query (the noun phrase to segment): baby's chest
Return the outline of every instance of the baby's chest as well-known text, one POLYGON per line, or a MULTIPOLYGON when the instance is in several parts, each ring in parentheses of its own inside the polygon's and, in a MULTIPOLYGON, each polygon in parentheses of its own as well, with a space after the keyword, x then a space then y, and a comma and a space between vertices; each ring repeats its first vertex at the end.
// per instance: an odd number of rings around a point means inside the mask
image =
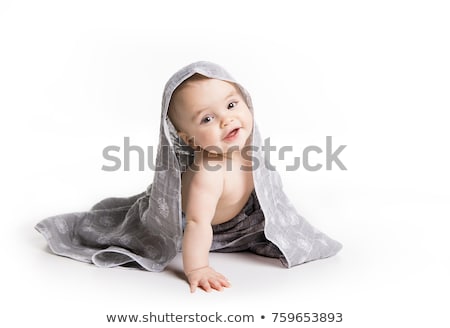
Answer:
POLYGON ((225 175, 224 187, 223 194, 224 198, 239 200, 243 198, 248 198, 254 187, 253 183, 253 179, 252 172, 247 170, 235 170, 231 171, 227 171, 225 175))

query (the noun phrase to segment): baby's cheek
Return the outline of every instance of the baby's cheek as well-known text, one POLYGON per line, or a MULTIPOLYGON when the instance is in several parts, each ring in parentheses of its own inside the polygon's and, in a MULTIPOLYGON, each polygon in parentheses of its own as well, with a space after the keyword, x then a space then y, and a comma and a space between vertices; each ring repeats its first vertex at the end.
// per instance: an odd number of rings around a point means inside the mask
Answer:
POLYGON ((213 135, 209 132, 205 132, 201 134, 200 133, 199 137, 203 143, 209 143, 213 141, 214 139, 213 140, 213 135))

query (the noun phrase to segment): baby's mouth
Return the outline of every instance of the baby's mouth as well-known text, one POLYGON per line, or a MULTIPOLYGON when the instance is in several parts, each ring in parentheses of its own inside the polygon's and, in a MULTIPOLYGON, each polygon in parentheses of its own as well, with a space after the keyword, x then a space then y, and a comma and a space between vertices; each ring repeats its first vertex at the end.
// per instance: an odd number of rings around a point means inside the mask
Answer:
POLYGON ((240 128, 236 128, 232 130, 225 136, 225 138, 223 139, 227 140, 231 140, 235 138, 239 132, 240 130, 240 128))

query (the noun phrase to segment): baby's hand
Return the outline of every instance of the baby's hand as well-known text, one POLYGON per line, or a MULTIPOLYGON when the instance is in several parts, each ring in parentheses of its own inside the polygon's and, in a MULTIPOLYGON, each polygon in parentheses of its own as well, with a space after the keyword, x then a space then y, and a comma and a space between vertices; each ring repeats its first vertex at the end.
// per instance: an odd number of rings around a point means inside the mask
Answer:
POLYGON ((186 274, 188 281, 190 285, 190 289, 191 293, 195 292, 196 288, 199 287, 208 292, 214 289, 218 291, 222 291, 224 287, 230 287, 231 285, 227 279, 221 274, 217 272, 208 266, 193 270, 187 273, 186 274))

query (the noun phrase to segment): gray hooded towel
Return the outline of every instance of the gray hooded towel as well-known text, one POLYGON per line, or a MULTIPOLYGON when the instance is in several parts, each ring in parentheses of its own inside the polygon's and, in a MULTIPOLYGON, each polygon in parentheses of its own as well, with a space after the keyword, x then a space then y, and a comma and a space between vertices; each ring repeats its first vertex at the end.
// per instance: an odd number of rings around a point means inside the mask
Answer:
MULTIPOLYGON (((149 271, 162 271, 181 249, 182 231, 181 190, 181 174, 192 157, 192 150, 183 144, 167 116, 170 99, 175 89, 185 80, 196 73, 209 77, 235 83, 240 89, 250 109, 254 115, 251 98, 247 91, 232 78, 221 66, 208 62, 196 62, 181 69, 172 76, 165 86, 162 102, 160 136, 153 183, 143 193, 127 198, 108 198, 94 205, 90 211, 57 215, 37 223, 36 228, 47 239, 50 249, 56 254, 104 267, 136 264, 149 271)), ((262 141, 258 128, 255 123, 252 138, 253 153, 254 167, 253 175, 255 189, 249 201, 237 219, 242 222, 249 219, 255 221, 261 233, 246 232, 238 238, 250 243, 252 238, 258 238, 257 243, 264 242, 269 252, 254 252, 263 255, 279 258, 285 266, 290 267, 314 260, 333 256, 341 249, 342 245, 316 229, 298 214, 282 189, 282 184, 279 174, 267 165, 261 148, 262 141)), ((212 250, 223 251, 246 250, 242 245, 236 248, 236 243, 218 246, 213 242, 212 250)), ((214 232, 221 231, 221 227, 215 227, 214 232)))

